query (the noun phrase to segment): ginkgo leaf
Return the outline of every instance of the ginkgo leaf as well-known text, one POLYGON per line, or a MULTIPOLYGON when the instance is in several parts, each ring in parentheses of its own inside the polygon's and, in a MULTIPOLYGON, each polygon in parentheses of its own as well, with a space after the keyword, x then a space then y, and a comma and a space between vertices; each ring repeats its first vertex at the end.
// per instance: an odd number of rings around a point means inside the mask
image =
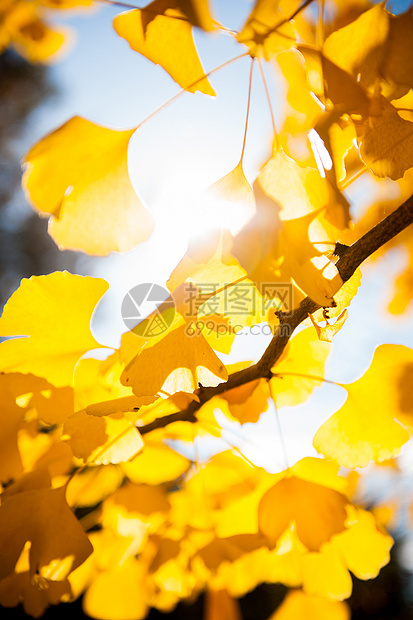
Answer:
POLYGON ((277 407, 294 406, 303 402, 309 398, 314 389, 322 385, 326 362, 331 350, 330 344, 326 342, 321 342, 313 329, 305 329, 294 336, 290 341, 283 355, 272 369, 273 376, 271 383, 273 389, 272 393, 277 407))
MULTIPOLYGON (((297 287, 289 297, 289 308, 280 308, 291 313, 292 308, 297 306, 306 294, 323 307, 334 305, 333 296, 339 289, 343 283, 336 267, 317 247, 326 244, 328 238, 332 236, 332 226, 319 220, 321 209, 314 210, 306 195, 305 184, 311 180, 315 183, 325 181, 316 170, 312 170, 317 175, 307 177, 308 170, 301 168, 286 156, 278 149, 266 165, 254 184, 254 188, 257 199, 257 212, 250 224, 235 237, 232 252, 247 271, 249 276, 261 291, 269 288, 270 283, 273 290, 281 289, 293 279, 297 287), (285 178, 291 171, 291 166, 296 168, 295 185, 292 181, 294 174, 286 183, 285 178), (276 183, 276 178, 280 178, 280 185, 276 183), (297 213, 305 211, 300 217, 297 213), (282 168, 285 174, 280 176, 282 168)), ((317 188, 313 194, 318 195, 317 188)))
MULTIPOLYGON (((13 10, 2 12, 2 39, 9 37, 15 50, 30 62, 34 63, 38 62, 45 63, 55 60, 59 51, 69 43, 71 32, 67 29, 52 29, 40 18, 36 6, 31 3, 19 2, 10 7, 13 10)), ((3 48, 3 40, 1 40, 0 47, 3 48)))
POLYGON ((344 405, 320 427, 313 440, 314 447, 329 458, 333 458, 345 467, 365 467, 372 460, 379 462, 390 458, 399 454, 401 448, 408 440, 410 434, 394 419, 398 416, 413 416, 412 404, 408 397, 411 381, 406 370, 413 362, 413 351, 401 345, 381 345, 376 350, 371 366, 363 376, 354 383, 342 386, 348 391, 348 397, 344 405))
POLYGON ((316 483, 303 480, 294 476, 290 476, 282 479, 266 492, 260 503, 258 513, 260 531, 268 538, 271 544, 275 545, 280 536, 293 521, 294 521, 297 534, 302 543, 311 551, 317 551, 323 543, 327 541, 335 534, 344 530, 345 526, 347 500, 342 494, 316 483))
MULTIPOLYGON (((128 397, 133 396, 131 390, 121 385, 119 378, 124 365, 120 361, 118 355, 118 350, 105 360, 101 360, 90 358, 82 358, 76 366, 74 380, 74 388, 75 410, 77 411, 102 402, 109 402, 120 399, 120 402, 132 404, 133 401, 127 399, 128 397), (127 400, 122 401, 123 397, 127 400)), ((110 409, 118 406, 113 404, 106 406, 110 409)), ((127 335, 134 337, 129 331, 127 335)), ((101 407, 96 408, 101 412, 101 407)), ((98 411, 92 408, 92 411, 98 411)))
POLYGON ((71 416, 65 423, 63 429, 63 439, 67 440, 75 456, 89 462, 97 464, 115 464, 126 461, 134 457, 143 447, 143 440, 137 428, 121 413, 117 413, 100 417, 88 415, 83 410, 71 416))
POLYGON ((348 203, 343 197, 335 193, 326 178, 322 176, 316 168, 302 167, 284 153, 282 149, 278 147, 260 173, 258 178, 261 186, 265 193, 272 198, 279 204, 281 209, 280 216, 282 220, 294 219, 322 209, 331 214, 337 211, 341 215, 335 217, 333 224, 338 227, 345 227, 348 223, 348 203))
POLYGON ((80 357, 89 350, 103 347, 94 338, 90 331, 90 321, 94 308, 109 286, 103 279, 74 275, 67 272, 56 272, 44 276, 33 276, 29 279, 23 279, 19 287, 7 302, 0 320, 0 335, 15 338, 3 341, 0 345, 1 356, 0 371, 13 372, 32 373, 45 378, 56 387, 72 386, 74 369, 80 357))
POLYGON ((115 17, 113 25, 118 35, 127 40, 132 49, 140 53, 153 62, 162 66, 179 85, 190 92, 200 91, 209 95, 216 95, 211 87, 200 62, 193 38, 191 25, 179 9, 180 2, 173 0, 166 2, 162 0, 155 0, 143 9, 137 9, 123 13, 115 17))
POLYGON ((129 479, 136 484, 148 484, 155 485, 170 481, 178 478, 190 467, 190 461, 167 445, 163 441, 163 432, 162 430, 152 432, 145 436, 145 447, 136 457, 129 461, 122 464, 122 470, 129 479))
MULTIPOLYGON (((283 222, 278 249, 279 256, 283 259, 279 269, 281 283, 293 279, 296 285, 318 304, 323 307, 334 306, 333 296, 341 287, 343 282, 337 269, 330 259, 318 249, 316 241, 311 241, 310 234, 314 238, 322 233, 317 231, 326 230, 324 226, 316 220, 317 213, 309 213, 308 215, 295 219, 283 222), (311 233, 313 223, 315 232, 311 233)), ((297 306, 301 300, 298 290, 294 296, 294 305, 297 306)))
MULTIPOLYGON (((342 286, 334 295, 336 306, 328 309, 328 318, 337 318, 343 311, 343 310, 349 306, 352 300, 357 293, 361 283, 361 276, 362 278, 361 270, 358 268, 350 278, 342 286)), ((316 321, 321 321, 324 317, 323 313, 325 309, 320 309, 313 314, 316 321)))
POLYGON ((150 342, 128 365, 122 374, 121 381, 126 385, 130 385, 137 396, 154 395, 163 387, 169 393, 180 391, 193 392, 200 382, 203 386, 214 385, 226 380, 228 375, 225 367, 208 344, 202 334, 198 335, 188 336, 186 332, 186 325, 182 325, 168 333, 152 347, 150 342))
POLYGON ((99 417, 121 412, 129 412, 138 411, 141 406, 152 404, 156 397, 144 397, 140 398, 132 395, 110 400, 91 404, 86 406, 85 410, 88 415, 93 415, 99 417))
POLYGON ((285 598, 279 607, 268 620, 297 620, 297 618, 308 618, 312 620, 350 620, 351 614, 349 606, 346 603, 338 601, 333 601, 323 598, 309 595, 301 590, 292 590, 287 593, 285 598))
POLYGON ((342 555, 349 570, 359 579, 371 579, 377 576, 381 568, 387 564, 390 560, 390 550, 393 545, 393 539, 385 532, 380 530, 373 515, 365 510, 357 509, 350 527, 335 538, 333 544, 339 551, 342 555))
POLYGON ((14 397, 5 385, 0 385, 0 416, 1 424, 0 429, 0 453, 1 457, 0 464, 0 481, 5 482, 18 476, 23 471, 23 467, 18 446, 18 432, 23 420, 24 414, 24 410, 17 406, 14 397))
POLYGON ((349 597, 352 592, 352 580, 349 571, 343 562, 341 552, 331 544, 324 544, 318 553, 309 553, 303 559, 302 564, 303 588, 306 593, 312 596, 322 597, 337 601, 341 601, 349 597))
POLYGON ((255 212, 255 202, 254 193, 251 186, 247 180, 241 162, 229 173, 209 187, 205 195, 206 205, 210 198, 214 205, 214 212, 220 213, 221 221, 228 222, 229 229, 232 234, 236 234, 251 218, 255 212))
POLYGON ((100 126, 80 117, 74 117, 32 147, 24 158, 25 170, 23 177, 23 186, 30 201, 38 211, 52 215, 49 225, 49 232, 60 249, 74 249, 97 255, 105 255, 113 251, 124 252, 131 249, 149 237, 153 229, 153 220, 134 190, 128 174, 127 159, 128 143, 135 130, 117 131, 100 126))
POLYGON ((386 52, 386 46, 389 29, 389 16, 382 3, 361 14, 358 18, 342 28, 332 33, 326 40, 323 46, 323 53, 336 64, 358 78, 361 84, 366 87, 373 86, 379 74, 379 69, 386 52), (347 44, 351 40, 351 45, 347 44))
POLYGON ((214 30, 215 25, 208 6, 208 0, 177 0, 177 5, 182 12, 186 15, 192 25, 199 27, 206 31, 210 31, 214 30))
POLYGON ((30 574, 27 570, 10 576, 0 582, 0 603, 4 608, 15 607, 22 603, 25 614, 35 618, 41 617, 49 606, 67 602, 71 599, 71 589, 68 580, 56 581, 44 580, 42 589, 33 582, 30 574))
POLYGON ((322 112, 321 102, 312 95, 308 88, 307 74, 304 66, 303 57, 297 50, 293 50, 279 54, 276 59, 284 77, 288 89, 287 96, 287 101, 290 108, 282 131, 293 134, 303 131, 308 131, 314 127, 316 120, 322 112))
POLYGON ((387 41, 386 52, 380 70, 384 78, 389 84, 389 88, 385 88, 383 94, 387 97, 393 99, 398 99, 409 91, 413 86, 412 74, 413 72, 413 20, 411 10, 401 15, 389 15, 389 31, 387 41))
POLYGON ((227 401, 231 415, 242 424, 257 422, 263 412, 265 412, 268 408, 269 391, 265 380, 256 380, 239 387, 226 391, 221 397, 227 401))
POLYGON ((68 485, 66 497, 69 505, 79 507, 96 505, 104 500, 108 495, 112 495, 123 483, 124 477, 120 468, 115 465, 108 464, 104 467, 88 468, 81 471, 80 469, 71 479, 68 485))
MULTIPOLYGON (((230 251, 232 237, 226 232, 217 231, 202 242, 190 241, 186 254, 171 274, 167 286, 173 293, 178 312, 188 320, 192 318, 204 321, 206 338, 211 331, 218 332, 217 338, 207 337, 211 346, 221 339, 230 346, 235 338, 232 326, 241 327, 255 325, 266 320, 268 312, 264 299, 248 277, 246 271, 230 251), (216 324, 213 318, 218 314, 216 324), (213 323, 211 327, 210 319, 213 323)), ((220 351, 220 347, 213 347, 220 351)))
POLYGON ((251 487, 254 482, 259 476, 259 472, 231 450, 226 450, 215 455, 188 480, 186 487, 188 491, 192 491, 196 493, 197 489, 204 487, 206 492, 210 495, 219 495, 223 497, 223 501, 238 487, 242 487, 247 480, 251 487))
POLYGON ((253 9, 241 31, 237 37, 238 41, 247 45, 252 56, 264 56, 267 61, 277 53, 292 47, 295 43, 295 33, 292 25, 284 16, 277 5, 273 0, 258 0, 255 4, 253 9))
POLYGON ((321 326, 316 323, 312 315, 310 315, 310 318, 316 331, 318 338, 322 341, 331 343, 335 334, 343 327, 344 323, 348 317, 348 313, 345 308, 342 313, 333 324, 330 324, 325 317, 326 326, 321 326))
POLYGON ((394 180, 401 178, 407 170, 413 166, 413 122, 402 118, 395 107, 382 96, 379 101, 380 107, 380 113, 370 117, 369 123, 361 137, 360 152, 361 157, 374 174, 380 177, 389 177, 394 180))
POLYGON ((86 534, 68 506, 65 497, 65 487, 53 488, 42 488, 25 491, 14 495, 0 505, 0 546, 2 550, 2 563, 0 569, 0 580, 6 577, 12 572, 26 542, 31 541, 29 557, 31 578, 37 574, 49 580, 60 581, 66 579, 67 575, 84 561, 93 550, 86 534))
POLYGON ((146 601, 146 592, 144 566, 134 558, 128 558, 124 563, 111 567, 107 570, 97 574, 84 595, 84 611, 90 616, 96 618, 104 618, 108 620, 141 620, 146 617, 148 610, 148 605, 146 601))
POLYGON ((336 64, 328 58, 318 49, 304 45, 299 45, 298 49, 305 59, 308 85, 317 97, 323 100, 327 97, 334 105, 340 114, 346 113, 349 114, 355 113, 363 115, 367 114, 369 106, 369 97, 366 91, 356 79, 353 75, 336 64))

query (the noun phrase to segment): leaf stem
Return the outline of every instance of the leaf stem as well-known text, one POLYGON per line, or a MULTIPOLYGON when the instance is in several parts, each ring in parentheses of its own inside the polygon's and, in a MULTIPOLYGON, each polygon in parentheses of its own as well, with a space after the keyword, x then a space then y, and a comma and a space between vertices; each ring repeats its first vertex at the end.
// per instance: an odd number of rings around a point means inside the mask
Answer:
POLYGON ((254 58, 252 58, 251 63, 249 77, 248 97, 247 106, 245 126, 242 149, 240 159, 239 165, 242 165, 245 150, 247 134, 248 128, 251 98, 252 86, 252 78, 254 62, 254 58))
POLYGON ((275 149, 278 145, 278 133, 276 127, 274 115, 269 91, 267 83, 265 76, 260 59, 258 57, 258 63, 263 83, 264 87, 269 108, 271 119, 273 131, 274 138, 273 138, 275 149))
POLYGON ((272 381, 268 381, 271 398, 273 402, 274 408, 274 415, 279 436, 282 450, 283 453, 284 467, 287 471, 289 468, 289 461, 286 446, 282 429, 281 422, 277 405, 276 400, 276 395, 274 389, 274 387, 271 382, 272 381))
POLYGON ((185 88, 181 89, 178 93, 173 96, 156 109, 135 127, 135 131, 139 129, 150 120, 162 111, 172 103, 179 98, 191 88, 207 77, 212 75, 227 66, 240 59, 249 55, 249 51, 239 55, 228 60, 206 73, 198 79, 189 85, 185 88))
POLYGON ((95 0, 95 2, 102 2, 110 5, 117 6, 130 9, 134 9, 142 11, 150 15, 154 15, 154 18, 160 15, 167 18, 182 21, 189 22, 188 18, 183 15, 174 15, 161 13, 151 10, 146 7, 141 7, 118 0, 95 0))

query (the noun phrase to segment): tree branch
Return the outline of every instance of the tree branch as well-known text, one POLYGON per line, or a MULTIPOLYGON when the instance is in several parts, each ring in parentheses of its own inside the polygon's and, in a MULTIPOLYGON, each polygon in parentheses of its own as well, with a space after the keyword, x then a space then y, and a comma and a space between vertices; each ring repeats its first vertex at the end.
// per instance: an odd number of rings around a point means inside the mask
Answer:
MULTIPOLYGON (((230 375, 227 381, 213 387, 200 387, 195 392, 200 402, 194 401, 184 410, 156 419, 152 422, 139 428, 140 433, 144 434, 178 421, 196 422, 196 413, 199 408, 213 397, 260 378, 268 378, 272 376, 271 370, 282 354, 293 332, 309 315, 320 309, 319 305, 307 297, 301 303, 291 314, 280 314, 280 323, 270 343, 259 361, 253 365, 230 375)), ((354 243, 348 247, 339 244, 339 257, 336 266, 344 283, 350 278, 363 261, 396 235, 413 223, 413 195, 397 209, 354 243)))

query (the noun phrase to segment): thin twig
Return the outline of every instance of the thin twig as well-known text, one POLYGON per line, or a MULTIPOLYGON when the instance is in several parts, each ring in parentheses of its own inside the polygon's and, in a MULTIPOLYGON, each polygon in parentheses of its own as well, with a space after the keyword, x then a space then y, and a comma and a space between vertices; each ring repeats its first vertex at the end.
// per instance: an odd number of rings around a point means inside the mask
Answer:
POLYGON ((251 59, 251 64, 249 78, 248 98, 245 125, 242 149, 240 159, 240 163, 242 166, 245 149, 248 128, 251 98, 252 86, 252 78, 254 62, 254 58, 251 59))
MULTIPOLYGON (((214 387, 201 387, 195 392, 200 402, 193 401, 186 409, 155 420, 147 425, 138 427, 141 434, 147 433, 159 428, 163 428, 173 422, 180 421, 197 422, 196 413, 200 407, 212 398, 229 390, 261 378, 271 378, 273 367, 282 354, 292 334, 297 327, 301 323, 321 307, 307 296, 291 314, 280 313, 279 319, 280 323, 270 343, 261 358, 256 364, 231 374, 226 382, 221 383, 214 387)), ((344 283, 350 278, 363 261, 400 232, 413 223, 413 196, 348 248, 341 246, 340 257, 336 266, 344 283)))
POLYGON ((139 129, 150 120, 172 103, 179 98, 188 91, 188 89, 192 88, 198 84, 204 79, 212 75, 227 66, 240 59, 249 55, 249 52, 246 52, 239 55, 228 60, 206 73, 198 79, 180 90, 180 91, 169 99, 159 107, 155 110, 135 127, 135 131, 139 129))

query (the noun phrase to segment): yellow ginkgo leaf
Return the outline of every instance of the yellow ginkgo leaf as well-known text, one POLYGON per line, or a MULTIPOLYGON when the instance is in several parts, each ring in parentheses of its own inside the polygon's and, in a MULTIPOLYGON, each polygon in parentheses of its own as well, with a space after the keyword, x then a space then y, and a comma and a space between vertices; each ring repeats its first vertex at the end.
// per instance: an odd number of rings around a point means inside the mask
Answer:
POLYGON ((282 149, 278 147, 260 173, 258 179, 262 189, 265 193, 278 203, 281 209, 280 216, 282 220, 288 220, 300 217, 325 208, 327 214, 336 212, 341 215, 335 215, 333 225, 343 228, 348 225, 349 217, 348 213, 349 205, 342 195, 333 192, 327 178, 322 176, 316 168, 302 167, 284 153, 282 149))
POLYGON ((225 367, 208 344, 202 334, 187 335, 186 325, 182 325, 168 333, 153 346, 148 345, 128 364, 123 373, 121 379, 125 385, 131 386, 137 396, 151 396, 159 392, 161 388, 170 393, 174 393, 178 391, 191 392, 198 387, 198 382, 205 386, 215 385, 226 380, 228 375, 225 367))
POLYGON ((143 441, 139 432, 133 424, 120 413, 113 414, 102 417, 87 414, 83 410, 72 415, 65 423, 63 429, 64 434, 62 438, 68 441, 73 453, 76 457, 95 464, 116 464, 127 461, 135 456, 143 447, 143 441))
POLYGON ((69 582, 66 580, 56 582, 44 579, 41 588, 33 581, 29 572, 25 571, 10 576, 0 582, 0 605, 6 608, 11 607, 16 607, 22 602, 24 613, 37 619, 41 617, 49 606, 71 601, 71 590, 69 582))
POLYGON ((265 412, 268 408, 269 391, 265 380, 256 380, 239 387, 226 391, 221 397, 227 401, 231 415, 242 424, 257 422, 263 412, 265 412))
POLYGON ((322 326, 318 325, 311 314, 310 318, 316 331, 318 337, 320 341, 328 342, 331 343, 335 334, 340 331, 348 317, 348 313, 346 309, 344 309, 341 315, 337 319, 334 324, 330 324, 325 316, 326 326, 322 326))
MULTIPOLYGON (((362 274, 360 269, 358 268, 352 276, 342 286, 334 295, 336 306, 328 309, 328 318, 337 318, 343 311, 343 310, 349 306, 353 298, 357 293, 359 286, 360 288, 362 274)), ((320 321, 324 318, 323 314, 324 310, 320 309, 313 314, 315 321, 320 321)))
POLYGON ((49 225, 49 232, 60 249, 74 249, 97 255, 105 255, 113 251, 124 252, 131 249, 149 237, 153 228, 153 220, 134 190, 128 174, 127 159, 128 143, 135 130, 117 131, 99 126, 81 117, 74 117, 32 147, 24 158, 25 170, 23 177, 23 186, 30 201, 38 211, 52 215, 49 225))
POLYGON ((40 488, 21 492, 9 497, 0 507, 0 546, 2 550, 2 561, 0 569, 0 580, 8 576, 13 570, 26 542, 30 541, 31 545, 29 557, 31 578, 37 574, 44 578, 55 581, 63 581, 67 575, 84 561, 93 550, 86 534, 68 506, 65 497, 65 487, 53 488, 40 488))
POLYGON ((378 574, 381 568, 387 564, 390 560, 390 550, 393 545, 393 539, 385 532, 380 530, 373 515, 369 512, 357 508, 352 515, 351 525, 346 531, 339 534, 334 540, 332 544, 342 555, 348 568, 357 578, 365 580, 375 578, 378 574))
POLYGON ((127 40, 132 49, 140 53, 153 62, 162 66, 179 85, 190 92, 200 91, 209 95, 215 95, 214 91, 210 85, 200 62, 192 35, 192 27, 183 14, 179 9, 180 2, 173 0, 167 3, 163 0, 155 0, 143 9, 137 9, 123 13, 115 17, 113 24, 118 35, 127 40))
POLYGON ((94 308, 109 286, 103 279, 74 275, 67 272, 55 272, 44 276, 33 276, 29 279, 23 279, 19 288, 9 299, 0 318, 0 336, 16 338, 3 341, 0 345, 1 356, 0 371, 12 372, 32 373, 45 378, 56 387, 72 386, 74 369, 80 357, 89 350, 103 347, 93 337, 90 331, 90 321, 94 308))
POLYGON ((389 85, 382 93, 387 97, 393 99, 398 99, 409 91, 413 86, 412 76, 413 72, 413 19, 411 9, 405 13, 400 15, 389 15, 389 29, 386 52, 381 69, 381 73, 389 85))
POLYGON ((335 534, 345 529, 347 499, 340 493, 333 489, 311 482, 303 480, 294 476, 289 476, 279 481, 265 493, 260 503, 258 513, 260 531, 269 539, 271 545, 275 545, 282 534, 293 521, 298 536, 302 543, 311 551, 316 551, 335 534))
POLYGON ((308 85, 315 95, 323 101, 326 98, 330 99, 340 114, 346 113, 349 114, 355 113, 363 115, 367 113, 369 105, 369 98, 366 91, 348 71, 344 70, 325 56, 319 49, 304 45, 299 45, 298 49, 305 59, 308 85))
POLYGON ((379 70, 381 63, 385 56, 387 39, 389 31, 389 16, 382 3, 361 14, 358 18, 342 28, 332 33, 326 40, 323 46, 323 53, 335 63, 356 77, 363 86, 371 87, 379 76, 379 70), (347 45, 350 40, 352 45, 347 45))
POLYGON ((234 338, 232 327, 240 328, 255 325, 266 320, 268 310, 263 298, 247 275, 246 271, 229 251, 233 237, 221 231, 217 231, 202 243, 190 242, 187 252, 172 273, 167 284, 173 295, 179 313, 188 320, 202 320, 205 326, 204 333, 209 343, 217 350, 223 350, 218 341, 230 346, 234 338))
POLYGON ((294 336, 291 340, 283 355, 272 369, 273 375, 271 382, 272 392, 277 407, 294 406, 303 402, 309 398, 314 389, 322 385, 323 381, 325 365, 331 350, 330 344, 326 342, 320 342, 316 333, 313 329, 305 329, 294 336))
POLYGON ((190 461, 186 458, 172 449, 167 445, 162 442, 164 433, 160 430, 151 432, 145 436, 145 447, 135 458, 121 465, 122 470, 129 479, 136 484, 158 485, 178 478, 190 467, 190 461))
MULTIPOLYGON (((107 401, 125 398, 132 395, 131 390, 121 385, 119 378, 123 367, 118 358, 118 350, 104 361, 91 358, 82 358, 76 366, 74 380, 75 411, 87 408, 90 405, 107 401)), ((113 408, 114 404, 108 407, 113 408)), ((127 335, 131 335, 129 331, 127 335)))
POLYGON ((255 4, 253 9, 241 31, 237 37, 238 41, 247 45, 252 56, 264 56, 267 61, 276 54, 292 47, 295 43, 295 33, 292 24, 287 20, 282 12, 273 0, 258 0, 255 4))
POLYGON ((199 27, 206 31, 210 31, 214 30, 214 21, 211 15, 208 4, 208 0, 177 0, 177 5, 179 8, 186 16, 192 25, 199 27))
POLYGON ((12 44, 16 51, 29 61, 34 63, 38 62, 45 63, 55 59, 58 54, 69 40, 71 33, 68 29, 53 30, 43 21, 39 17, 37 7, 34 3, 18 2, 10 6, 11 10, 5 11, 2 15, 2 30, 0 42, 0 47, 3 48, 3 38, 9 37, 12 44))
POLYGON ((232 234, 236 234, 251 218, 255 212, 255 202, 254 193, 251 186, 247 180, 243 171, 242 162, 238 162, 240 163, 229 173, 209 187, 205 195, 206 207, 210 198, 214 206, 214 213, 218 213, 221 222, 227 223, 232 234))
POLYGON ((146 617, 148 610, 144 572, 144 566, 134 558, 128 558, 125 562, 116 564, 104 571, 97 573, 85 594, 83 601, 85 613, 94 618, 104 618, 108 620, 141 620, 146 617))
POLYGON ((374 174, 380 177, 389 177, 394 180, 401 178, 407 170, 413 166, 413 122, 402 118, 395 107, 382 96, 379 101, 380 113, 370 117, 369 123, 361 137, 360 154, 363 160, 374 174))
MULTIPOLYGON (((334 263, 324 254, 318 250, 316 243, 310 240, 310 228, 316 215, 311 214, 284 223, 282 235, 280 239, 279 249, 280 255, 284 257, 284 261, 280 271, 282 277, 292 278, 301 290, 320 306, 327 307, 334 305, 334 296, 343 284, 340 274, 334 263)), ((297 294, 294 302, 298 305, 300 298, 297 294)))
POLYGON ((302 563, 303 589, 307 594, 337 601, 341 601, 349 597, 352 592, 352 580, 349 572, 343 561, 342 555, 339 550, 331 544, 328 543, 323 545, 318 553, 309 553, 303 558, 302 563))
POLYGON ((287 95, 287 99, 290 109, 285 123, 283 129, 284 132, 295 133, 312 129, 322 111, 321 103, 312 95, 307 86, 307 76, 302 55, 295 50, 293 50, 279 54, 276 59, 284 77, 288 90, 287 95))
POLYGON ((80 469, 71 479, 67 489, 67 500, 69 505, 78 507, 89 506, 93 506, 101 502, 109 495, 112 495, 123 484, 124 477, 119 466, 109 464, 104 467, 87 468, 82 471, 80 469))
POLYGON ((309 595, 301 590, 290 590, 281 605, 268 620, 297 620, 297 618, 308 618, 312 620, 350 620, 351 614, 349 606, 345 603, 340 601, 333 601, 323 598, 309 595))
POLYGON ((329 239, 333 241, 338 231, 324 220, 321 215, 322 207, 314 208, 326 188, 322 183, 326 180, 314 169, 302 168, 278 149, 265 166, 254 185, 254 189, 257 199, 257 212, 250 224, 235 237, 232 252, 261 291, 269 290, 278 291, 286 289, 286 283, 293 281, 297 287, 288 297, 288 307, 280 308, 288 313, 298 305, 306 294, 321 306, 325 307, 334 305, 333 296, 343 283, 336 267, 321 250, 320 246, 324 247, 329 239), (307 191, 314 196, 314 201, 308 200, 307 191), (290 174, 291 178, 286 180, 286 176, 290 174), (315 189, 311 187, 312 183, 316 185, 315 189))
POLYGON ((15 478, 22 473, 23 469, 21 458, 18 446, 18 431, 22 424, 24 415, 24 410, 17 406, 14 398, 12 394, 7 388, 4 381, 1 381, 0 388, 0 419, 1 423, 0 428, 0 482, 6 482, 15 478))
POLYGON ((343 467, 365 467, 372 460, 379 462, 390 458, 399 454, 401 448, 408 440, 410 434, 394 419, 399 416, 403 419, 413 416, 413 405, 408 395, 411 389, 411 375, 408 371, 413 363, 413 351, 401 345, 381 345, 376 350, 371 366, 361 378, 353 383, 341 386, 348 391, 348 397, 344 405, 319 428, 312 442, 315 448, 329 458, 333 458, 343 467))

